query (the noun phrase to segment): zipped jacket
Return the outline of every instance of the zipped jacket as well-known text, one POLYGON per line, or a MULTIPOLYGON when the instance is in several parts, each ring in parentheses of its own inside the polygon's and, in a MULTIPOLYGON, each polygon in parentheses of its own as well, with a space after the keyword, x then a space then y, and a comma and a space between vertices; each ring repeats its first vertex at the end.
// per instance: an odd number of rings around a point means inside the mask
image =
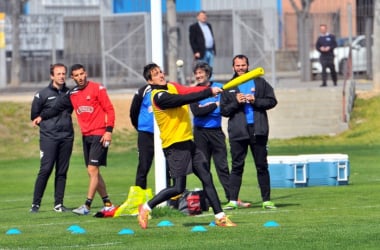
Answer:
MULTIPOLYGON (((236 94, 240 92, 238 87, 233 88, 223 92, 221 97, 220 106, 222 116, 228 117, 228 128, 229 140, 242 140, 249 139, 246 117, 244 111, 244 104, 239 104, 236 98, 236 94)), ((267 115, 267 110, 274 108, 277 104, 277 100, 272 87, 264 78, 255 78, 255 102, 252 104, 254 112, 254 127, 255 135, 268 136, 269 134, 269 123, 267 115)))
MULTIPOLYGON (((40 129, 40 140, 46 139, 57 140, 74 138, 74 132, 72 120, 73 107, 67 107, 57 114, 49 119, 44 120, 43 119, 39 125, 40 129)), ((65 96, 65 95, 69 90, 64 84, 63 89, 59 90, 54 87, 52 81, 48 86, 35 93, 32 103, 31 108, 31 120, 33 120, 39 116, 40 116, 43 111, 51 108, 55 106, 57 101, 65 96)))

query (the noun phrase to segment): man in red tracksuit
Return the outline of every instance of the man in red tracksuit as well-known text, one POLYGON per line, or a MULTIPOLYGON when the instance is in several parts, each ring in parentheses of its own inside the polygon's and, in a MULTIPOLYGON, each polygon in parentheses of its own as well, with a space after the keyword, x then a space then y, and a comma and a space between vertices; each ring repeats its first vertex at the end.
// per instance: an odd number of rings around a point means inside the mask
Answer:
POLYGON ((87 198, 84 204, 78 208, 73 210, 74 214, 85 215, 89 214, 92 202, 97 190, 102 199, 105 207, 100 211, 111 211, 115 209, 108 197, 106 189, 106 185, 100 173, 99 166, 106 166, 108 148, 112 139, 112 133, 115 121, 115 114, 113 106, 106 91, 105 87, 98 83, 87 80, 87 74, 83 66, 79 64, 76 64, 71 67, 71 78, 78 84, 53 108, 41 113, 39 117, 34 120, 37 125, 41 119, 47 119, 54 116, 62 110, 68 107, 72 107, 77 116, 78 122, 82 133, 83 149, 85 162, 90 180, 88 189, 87 198))

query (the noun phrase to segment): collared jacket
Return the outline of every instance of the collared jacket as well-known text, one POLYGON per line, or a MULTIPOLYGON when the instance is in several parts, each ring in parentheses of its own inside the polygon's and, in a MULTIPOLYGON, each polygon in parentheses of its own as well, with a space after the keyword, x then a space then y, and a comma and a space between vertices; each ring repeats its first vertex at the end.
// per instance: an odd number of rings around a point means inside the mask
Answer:
MULTIPOLYGON (((200 58, 204 57, 206 51, 205 40, 202 30, 198 22, 197 22, 189 26, 189 39, 190 45, 194 54, 198 52, 200 53, 200 58)), ((214 36, 211 24, 207 22, 207 26, 208 26, 213 37, 214 38, 214 36)), ((216 54, 215 39, 214 39, 214 42, 212 50, 216 56, 216 54)))
MULTIPOLYGON (((53 140, 70 139, 74 139, 74 132, 72 120, 72 107, 67 107, 57 114, 49 119, 44 120, 43 119, 39 125, 40 129, 40 140, 47 139, 53 140)), ((33 120, 39 116, 45 110, 47 110, 55 106, 56 102, 64 96, 69 90, 65 84, 61 90, 59 90, 54 87, 52 81, 48 86, 35 93, 32 103, 31 108, 31 120, 33 120)))
MULTIPOLYGON (((224 117, 228 117, 228 128, 229 140, 242 140, 249 139, 249 136, 246 119, 244 111, 244 104, 239 104, 236 98, 236 94, 240 92, 238 87, 237 87, 227 90, 222 93, 220 105, 221 113, 224 117)), ((278 104, 272 86, 263 78, 255 78, 255 102, 252 104, 254 112, 254 127, 255 135, 268 136, 269 134, 269 123, 267 114, 267 110, 274 108, 278 104)))

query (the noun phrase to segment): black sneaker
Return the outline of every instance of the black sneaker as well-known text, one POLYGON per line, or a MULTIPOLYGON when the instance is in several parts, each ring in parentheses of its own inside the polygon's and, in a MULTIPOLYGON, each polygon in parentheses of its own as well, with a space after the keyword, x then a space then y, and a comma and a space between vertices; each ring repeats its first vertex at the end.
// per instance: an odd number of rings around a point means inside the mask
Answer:
POLYGON ((32 204, 32 206, 30 210, 30 213, 38 213, 39 211, 39 205, 32 204))
POLYGON ((57 205, 52 209, 56 212, 66 212, 71 211, 64 206, 65 205, 59 204, 57 205))

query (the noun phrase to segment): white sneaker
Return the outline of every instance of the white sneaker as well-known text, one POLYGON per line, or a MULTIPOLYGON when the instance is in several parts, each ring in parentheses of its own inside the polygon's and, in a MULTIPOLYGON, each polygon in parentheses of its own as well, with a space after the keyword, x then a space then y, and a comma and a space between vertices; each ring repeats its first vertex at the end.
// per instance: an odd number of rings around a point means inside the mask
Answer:
POLYGON ((111 211, 115 209, 115 206, 113 205, 109 206, 105 206, 99 211, 103 212, 107 212, 111 211))
POLYGON ((86 215, 90 213, 90 209, 85 205, 83 205, 77 208, 78 209, 73 209, 72 212, 79 215, 86 215))
POLYGON ((56 212, 67 212, 70 210, 68 209, 64 206, 65 205, 59 204, 57 205, 52 209, 56 212))

